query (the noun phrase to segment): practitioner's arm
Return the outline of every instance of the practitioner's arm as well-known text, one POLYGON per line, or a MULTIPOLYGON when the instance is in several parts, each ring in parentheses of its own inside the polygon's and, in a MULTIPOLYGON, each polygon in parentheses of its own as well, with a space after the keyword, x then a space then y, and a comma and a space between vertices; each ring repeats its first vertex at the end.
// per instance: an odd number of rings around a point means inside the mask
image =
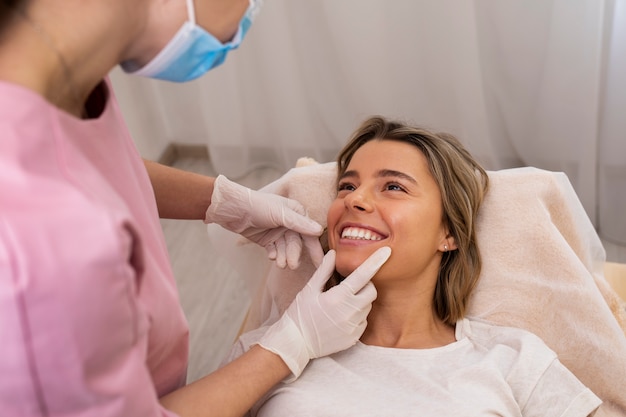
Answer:
POLYGON ((306 211, 302 205, 296 201, 277 195, 253 190, 231 181, 221 175, 215 178, 174 168, 148 160, 143 160, 154 191, 160 218, 176 219, 200 219, 207 223, 214 223, 241 235, 265 248, 268 252, 270 259, 279 259, 279 266, 285 266, 285 260, 289 260, 289 266, 293 268, 298 266, 302 246, 306 247, 314 263, 318 265, 323 255, 318 239, 323 230, 322 226, 306 216, 306 211))
POLYGON ((288 376, 291 372, 280 356, 256 345, 241 356, 213 373, 162 398, 161 402, 164 407, 184 417, 225 416, 242 416, 267 392, 275 385, 288 376))
POLYGON ((154 192, 160 217, 174 219, 191 219, 204 220, 206 211, 210 204, 215 178, 171 167, 144 159, 144 164, 148 173, 154 192))

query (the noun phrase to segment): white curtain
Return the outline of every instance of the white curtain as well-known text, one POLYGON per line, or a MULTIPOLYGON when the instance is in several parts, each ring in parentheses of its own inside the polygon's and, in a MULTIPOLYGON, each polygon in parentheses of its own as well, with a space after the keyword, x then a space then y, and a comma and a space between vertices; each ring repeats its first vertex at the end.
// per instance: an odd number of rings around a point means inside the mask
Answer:
MULTIPOLYGON (((167 140, 184 143, 207 143, 213 164, 220 173, 235 178, 257 167, 270 165, 286 171, 300 156, 311 156, 322 162, 333 160, 351 132, 366 117, 375 113, 456 134, 489 170, 528 165, 566 173, 603 238, 626 244, 626 21, 626 0, 268 0, 240 49, 231 53, 225 64, 196 81, 182 85, 154 82, 148 104, 164 125, 163 133, 167 140)), ((132 119, 134 105, 122 104, 127 116, 132 119)), ((113 81, 122 88, 131 81, 117 77, 113 81)))

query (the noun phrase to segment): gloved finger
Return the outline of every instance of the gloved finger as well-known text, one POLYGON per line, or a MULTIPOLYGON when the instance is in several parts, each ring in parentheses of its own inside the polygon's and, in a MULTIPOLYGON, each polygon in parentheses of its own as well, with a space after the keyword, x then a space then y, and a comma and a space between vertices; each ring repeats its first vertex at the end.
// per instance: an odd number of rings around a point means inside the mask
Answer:
POLYGON ((274 243, 276 250, 276 263, 279 268, 283 269, 287 266, 286 247, 286 243, 283 235, 274 241, 274 243))
POLYGON ((302 250, 302 239, 299 234, 293 231, 288 231, 284 233, 284 238, 286 245, 286 257, 287 265, 290 269, 294 270, 299 266, 300 258, 302 250))
POLYGON ((262 246, 265 246, 278 240, 283 236, 288 229, 283 227, 275 227, 277 228, 263 230, 259 230, 255 233, 244 233, 245 237, 254 242, 262 246))
POLYGON ((338 285, 344 288, 348 288, 351 293, 355 294, 365 287, 370 280, 387 260, 391 254, 391 249, 387 247, 380 248, 367 258, 361 265, 338 285))
POLYGON ((265 244, 265 248, 269 259, 272 260, 276 260, 277 256, 277 251, 276 246, 274 242, 272 242, 266 245, 265 244))
POLYGON ((358 326, 356 326, 354 331, 353 332, 354 335, 358 338, 363 334, 367 326, 367 320, 363 320, 358 326))
POLYGON ((377 296, 377 292, 376 288, 372 282, 368 282, 363 288, 356 293, 356 295, 360 301, 364 303, 362 307, 363 309, 365 308, 371 309, 371 303, 375 300, 377 296))
POLYGON ((311 236, 303 235, 302 240, 307 251, 313 263, 316 268, 320 265, 324 256, 323 250, 320 242, 319 238, 315 236, 311 236))
POLYGON ((367 317, 371 310, 373 301, 376 299, 377 291, 373 283, 369 282, 355 295, 347 294, 350 291, 344 291, 340 296, 349 295, 350 300, 349 304, 344 304, 344 306, 349 306, 349 308, 343 311, 346 313, 345 319, 355 327, 361 326, 361 325, 365 326, 367 322, 367 317))
POLYGON ((282 225, 285 227, 303 235, 320 236, 323 231, 323 227, 317 222, 305 215, 306 212, 301 204, 295 200, 287 199, 287 203, 282 208, 282 225))
POLYGON ((323 258, 320 265, 307 284, 309 286, 321 293, 326 283, 335 270, 335 258, 336 258, 334 250, 330 250, 323 258))

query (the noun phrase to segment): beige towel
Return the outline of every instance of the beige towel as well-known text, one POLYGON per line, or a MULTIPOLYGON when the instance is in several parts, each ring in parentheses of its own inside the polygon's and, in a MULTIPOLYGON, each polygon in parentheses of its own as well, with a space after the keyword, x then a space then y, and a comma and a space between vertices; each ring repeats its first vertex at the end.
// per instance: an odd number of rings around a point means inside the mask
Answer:
MULTIPOLYGON (((618 296, 603 277, 605 253, 600 240, 565 174, 530 168, 519 168, 488 172, 492 184, 479 214, 477 232, 484 265, 480 280, 470 304, 468 315, 501 324, 525 328, 537 334, 559 355, 560 359, 577 377, 603 400, 602 413, 611 416, 626 416, 626 320, 618 296)), ((308 210, 310 216, 325 227, 327 209, 335 195, 336 163, 319 164, 304 158, 298 166, 263 190, 299 200, 308 210)), ((307 257, 296 271, 282 270, 266 263, 255 267, 257 271, 267 270, 265 286, 260 285, 257 299, 253 302, 245 329, 250 329, 273 322, 281 314, 315 269, 307 257)))

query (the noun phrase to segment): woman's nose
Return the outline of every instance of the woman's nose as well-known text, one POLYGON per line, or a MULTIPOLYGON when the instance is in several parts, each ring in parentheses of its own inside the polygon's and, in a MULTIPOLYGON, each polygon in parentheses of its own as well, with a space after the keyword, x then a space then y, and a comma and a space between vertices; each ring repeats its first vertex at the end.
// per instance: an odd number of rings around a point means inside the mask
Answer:
POLYGON ((371 197, 364 191, 358 189, 348 194, 344 199, 344 203, 347 209, 350 209, 360 211, 370 212, 373 206, 371 201, 371 197))

